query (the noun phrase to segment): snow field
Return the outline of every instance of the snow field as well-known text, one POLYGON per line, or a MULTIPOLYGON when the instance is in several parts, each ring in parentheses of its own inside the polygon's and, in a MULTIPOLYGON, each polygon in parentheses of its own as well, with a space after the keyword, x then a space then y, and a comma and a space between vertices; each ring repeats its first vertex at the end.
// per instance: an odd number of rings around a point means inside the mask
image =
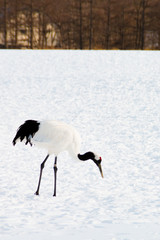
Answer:
POLYGON ((1 154, 0 181, 1 185, 0 198, 1 211, 0 218, 0 239, 8 240, 21 239, 65 239, 73 239, 142 240, 159 240, 160 234, 159 225, 160 215, 160 168, 159 164, 160 154, 160 119, 159 115, 160 93, 160 71, 159 64, 160 56, 159 52, 123 51, 24 51, 6 50, 0 52, 0 85, 1 121, 0 125, 1 139, 0 150, 1 154), (53 167, 54 155, 49 159, 44 170, 39 198, 34 195, 38 181, 40 164, 47 154, 44 150, 19 144, 12 146, 12 140, 19 125, 27 119, 57 119, 71 124, 77 128, 83 140, 81 152, 92 150, 101 155, 104 179, 102 179, 98 170, 92 162, 77 162, 66 153, 60 154, 58 158, 58 174, 57 197, 53 199, 53 167))

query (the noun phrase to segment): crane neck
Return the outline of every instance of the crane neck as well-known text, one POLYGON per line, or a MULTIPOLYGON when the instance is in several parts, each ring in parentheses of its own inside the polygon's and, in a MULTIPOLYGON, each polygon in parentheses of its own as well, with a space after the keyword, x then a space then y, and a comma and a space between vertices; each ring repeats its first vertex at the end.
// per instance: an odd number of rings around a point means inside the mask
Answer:
POLYGON ((83 161, 90 160, 88 159, 94 160, 95 155, 94 154, 93 152, 87 152, 83 154, 78 154, 78 158, 83 161))

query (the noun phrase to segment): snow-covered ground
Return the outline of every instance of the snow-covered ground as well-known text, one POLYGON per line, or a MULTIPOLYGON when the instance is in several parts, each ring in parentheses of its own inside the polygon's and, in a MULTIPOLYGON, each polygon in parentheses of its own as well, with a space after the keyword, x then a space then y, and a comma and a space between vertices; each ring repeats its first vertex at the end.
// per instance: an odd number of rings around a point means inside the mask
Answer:
POLYGON ((156 51, 40 51, 31 51, 1 50, 0 55, 0 104, 1 108, 0 119, 0 157, 0 239, 7 240, 49 240, 53 239, 62 240, 66 239, 75 240, 160 240, 160 234, 160 87, 160 52, 156 51), (96 152, 103 158, 102 165, 105 179, 102 179, 96 166, 91 161, 83 162, 74 160, 66 153, 61 153, 58 158, 58 170, 57 197, 53 199, 53 167, 54 155, 49 159, 45 167, 39 196, 34 195, 38 181, 40 164, 46 156, 47 151, 19 143, 13 148, 12 141, 18 127, 27 119, 55 119, 69 123, 76 127, 80 133, 83 140, 81 148, 81 153, 91 150, 96 152))

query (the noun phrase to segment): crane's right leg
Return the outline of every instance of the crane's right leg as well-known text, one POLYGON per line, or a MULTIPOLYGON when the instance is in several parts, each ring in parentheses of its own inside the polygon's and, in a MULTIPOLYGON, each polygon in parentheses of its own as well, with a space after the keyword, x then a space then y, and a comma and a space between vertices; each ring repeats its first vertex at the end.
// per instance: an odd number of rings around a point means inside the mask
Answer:
POLYGON ((49 153, 41 164, 40 169, 40 173, 38 185, 37 189, 35 193, 35 195, 39 195, 39 190, 41 181, 42 173, 43 169, 45 165, 45 163, 47 160, 49 156, 49 153))
POLYGON ((57 156, 55 157, 54 170, 54 192, 53 196, 56 196, 56 189, 57 175, 57 169, 58 171, 57 164, 57 156))

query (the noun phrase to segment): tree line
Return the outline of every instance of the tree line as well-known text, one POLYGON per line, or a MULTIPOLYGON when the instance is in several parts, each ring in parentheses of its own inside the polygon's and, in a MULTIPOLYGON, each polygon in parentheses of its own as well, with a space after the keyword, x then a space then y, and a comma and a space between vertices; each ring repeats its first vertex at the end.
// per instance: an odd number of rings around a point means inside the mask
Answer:
POLYGON ((50 46, 51 48, 74 49, 160 49, 160 0, 76 0, 0 0, 0 46, 6 48, 20 48, 24 44, 20 45, 18 36, 20 29, 26 38, 28 48, 49 48, 47 39, 51 30, 48 26, 52 25, 54 29, 52 36, 56 31, 56 43, 50 46))

